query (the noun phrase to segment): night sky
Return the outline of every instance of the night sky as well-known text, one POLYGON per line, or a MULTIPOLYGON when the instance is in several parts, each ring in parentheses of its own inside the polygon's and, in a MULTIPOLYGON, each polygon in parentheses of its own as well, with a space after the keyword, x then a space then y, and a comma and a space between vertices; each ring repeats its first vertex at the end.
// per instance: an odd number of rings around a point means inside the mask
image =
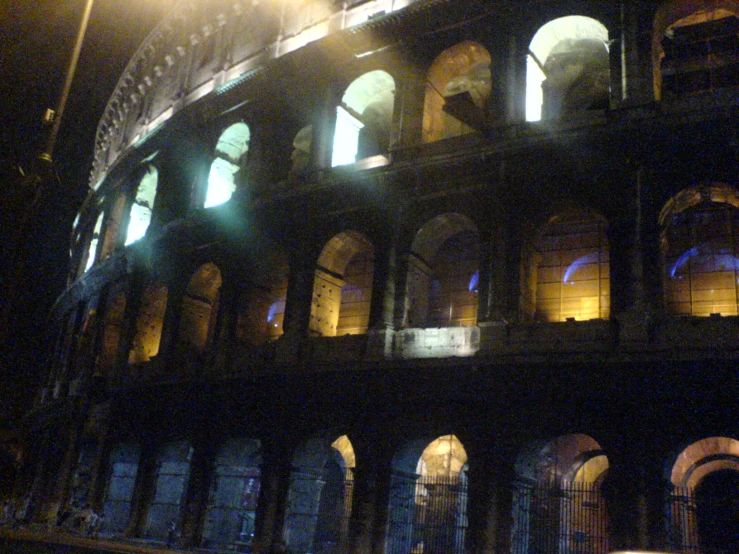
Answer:
MULTIPOLYGON (((73 220, 88 191, 88 179, 93 155, 95 131, 106 104, 127 64, 147 35, 173 6, 177 0, 95 0, 79 63, 54 152, 54 167, 58 177, 44 191, 35 225, 24 242, 26 266, 11 332, 0 349, 0 395, 0 426, 11 426, 38 388, 45 354, 45 320, 54 300, 64 288, 69 270, 69 239, 73 220)), ((41 120, 47 108, 56 108, 86 0, 0 0, 0 208, 7 223, 9 211, 17 208, 6 196, 18 186, 19 171, 31 172, 32 163, 44 142, 46 129, 41 120)), ((9 245, 18 232, 4 222, 0 231, 0 240, 9 245)), ((3 262, 7 264, 8 252, 3 250, 3 262)))

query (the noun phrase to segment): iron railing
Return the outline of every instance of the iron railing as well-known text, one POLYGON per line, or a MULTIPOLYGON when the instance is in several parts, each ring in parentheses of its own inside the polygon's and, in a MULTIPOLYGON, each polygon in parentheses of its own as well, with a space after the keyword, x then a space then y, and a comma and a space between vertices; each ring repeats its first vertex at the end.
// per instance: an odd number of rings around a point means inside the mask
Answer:
POLYGON ((598 484, 577 482, 557 484, 519 483, 515 488, 513 514, 514 521, 511 554, 606 554, 609 550, 608 538, 609 534, 606 507, 598 484))
POLYGON ((419 477, 397 474, 392 479, 390 494, 390 507, 386 554, 460 554, 464 552, 465 533, 467 525, 467 481, 458 477, 419 477))

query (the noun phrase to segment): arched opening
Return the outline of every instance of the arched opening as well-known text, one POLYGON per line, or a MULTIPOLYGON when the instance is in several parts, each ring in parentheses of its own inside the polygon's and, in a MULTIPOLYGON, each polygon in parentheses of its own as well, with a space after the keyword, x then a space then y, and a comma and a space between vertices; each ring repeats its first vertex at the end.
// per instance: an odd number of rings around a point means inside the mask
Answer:
POLYGON ((354 450, 348 438, 344 435, 331 442, 324 439, 312 439, 301 445, 295 454, 288 497, 288 504, 284 537, 288 552, 299 554, 318 552, 329 554, 341 552, 345 549, 348 536, 348 526, 351 509, 355 460, 354 450))
POLYGON ((309 329, 311 333, 320 336, 336 336, 365 333, 368 328, 374 266, 374 248, 365 236, 355 231, 345 231, 333 237, 322 250, 315 272, 314 286, 309 329))
POLYGON ((720 469, 705 476, 695 489, 697 525, 698 529, 699 543, 703 551, 721 553, 739 552, 739 469, 720 469))
POLYGON ((279 253, 276 247, 268 252, 259 252, 260 264, 267 267, 255 267, 251 275, 252 279, 239 293, 236 326, 236 337, 238 341, 253 346, 257 346, 267 341, 275 340, 283 335, 283 326, 289 274, 289 266, 286 257, 279 253))
POLYGON ((423 122, 423 142, 427 143, 476 131, 470 124, 479 124, 480 115, 485 114, 492 89, 490 65, 491 61, 490 55, 484 46, 476 42, 466 40, 451 47, 440 54, 432 64, 427 75, 423 122), (452 110, 458 117, 451 115, 452 110))
POLYGON ((215 264, 209 262, 201 266, 193 275, 189 282, 182 300, 179 326, 178 343, 181 348, 191 349, 200 354, 209 347, 213 339, 218 311, 220 288, 222 283, 221 272, 215 264))
POLYGON ((546 443, 534 443, 519 455, 516 465, 517 482, 514 497, 513 514, 512 553, 519 554, 534 552, 545 554, 559 554, 568 552, 603 553, 608 552, 608 521, 605 502, 601 494, 601 484, 607 475, 609 464, 605 453, 594 439, 584 434, 573 434, 559 437, 546 443))
POLYGON ((103 376, 109 376, 115 366, 118 356, 121 335, 124 323, 126 304, 126 296, 122 293, 108 299, 105 308, 104 321, 103 325, 102 336, 100 341, 98 355, 95 363, 96 367, 95 374, 103 376))
POLYGON ((250 129, 245 123, 239 122, 227 128, 220 137, 216 147, 215 158, 211 165, 207 185, 206 196, 204 204, 205 209, 225 203, 231 198, 237 187, 236 174, 241 168, 242 160, 248 151, 250 138, 250 129))
POLYGON ((166 542, 170 533, 174 527, 176 533, 181 528, 182 508, 187 490, 190 474, 190 468, 193 450, 189 443, 184 440, 163 445, 157 453, 155 460, 155 468, 152 480, 153 485, 147 505, 146 520, 144 532, 144 537, 166 542))
POLYGON ((659 99, 732 87, 739 85, 739 65, 736 54, 739 49, 739 2, 731 0, 703 0, 697 1, 673 0, 662 5, 656 15, 653 28, 652 48, 655 98, 659 99))
POLYGON ((673 315, 709 316, 710 314, 737 315, 739 271, 739 214, 737 192, 724 184, 686 190, 669 202, 660 216, 666 312, 673 315))
POLYGON ((526 119, 530 121, 560 117, 587 109, 604 109, 609 106, 610 88, 610 66, 608 46, 608 29, 597 20, 582 16, 566 16, 549 22, 539 29, 530 43, 527 60, 526 119))
POLYGON ((158 171, 154 166, 148 165, 144 174, 140 179, 130 211, 127 232, 125 242, 126 246, 131 244, 139 240, 144 237, 151 221, 152 213, 157 190, 158 180, 158 171))
POLYGON ((438 216, 426 224, 416 235, 412 244, 408 267, 407 292, 407 326, 412 327, 440 327, 471 326, 476 324, 478 303, 477 290, 479 279, 479 235, 473 222, 461 214, 451 213, 438 216))
POLYGON ((738 551, 739 545, 739 462, 739 441, 728 437, 711 437, 693 443, 673 458, 675 462, 668 468, 672 491, 668 510, 669 518, 669 535, 672 549, 678 552, 693 551, 719 554, 738 551))
POLYGON ((130 520, 139 465, 140 447, 134 443, 121 443, 114 446, 109 457, 107 485, 104 502, 104 510, 105 518, 101 533, 106 534, 120 534, 124 533, 130 520))
POLYGON ((87 254, 84 271, 87 271, 95 264, 102 227, 104 217, 104 213, 101 212, 97 218, 89 244, 87 251, 87 254))
POLYGON ((202 534, 202 546, 209 549, 233 552, 250 552, 255 532, 256 513, 260 487, 260 471, 262 460, 260 444, 258 440, 238 438, 227 441, 219 450, 216 458, 202 534))
POLYGON ((389 518, 385 552, 389 554, 459 554, 463 553, 467 520, 467 454, 462 444, 455 435, 444 435, 430 442, 414 441, 406 445, 393 459, 389 506, 389 518))
POLYGON ((313 138, 313 126, 309 125, 300 129, 293 139, 293 150, 291 156, 291 169, 288 175, 293 178, 298 178, 303 176, 310 170, 311 160, 311 154, 313 138))
POLYGON ((136 321, 136 333, 134 337, 128 359, 129 364, 136 364, 150 361, 159 351, 161 337, 164 319, 166 311, 168 290, 164 283, 151 283, 144 291, 136 321))
POLYGON ((128 201, 127 195, 121 192, 115 200, 107 213, 104 221, 103 230, 101 237, 102 242, 98 251, 99 260, 104 260, 114 252, 114 250, 120 246, 121 234, 121 224, 128 201))
POLYGON ((531 291, 535 296, 535 307, 534 320, 552 322, 575 320, 607 319, 610 314, 610 269, 608 240, 606 231, 607 225, 603 219, 589 211, 575 210, 552 217, 541 231, 534 247, 535 253, 529 262, 534 270, 535 291, 531 291))
POLYGON ((353 81, 346 90, 338 107, 337 112, 332 159, 332 166, 350 164, 361 159, 387 152, 394 106, 395 86, 394 79, 386 72, 379 69, 366 73, 353 81))

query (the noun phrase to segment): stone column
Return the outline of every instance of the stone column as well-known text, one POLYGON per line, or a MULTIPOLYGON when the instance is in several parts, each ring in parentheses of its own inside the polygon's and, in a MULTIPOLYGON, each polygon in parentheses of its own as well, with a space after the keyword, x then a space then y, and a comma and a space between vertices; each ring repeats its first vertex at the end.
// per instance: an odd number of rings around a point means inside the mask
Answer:
POLYGON ((347 552, 354 554, 382 553, 384 549, 384 535, 387 510, 387 489, 389 485, 389 471, 381 472, 380 468, 386 465, 377 455, 386 456, 385 452, 378 453, 378 447, 379 441, 371 439, 367 440, 360 437, 353 444, 358 463, 354 470, 354 477, 351 512, 347 552))
POLYGON ((124 535, 128 537, 133 537, 140 536, 145 527, 148 508, 154 490, 156 475, 156 449, 154 445, 150 443, 142 445, 138 468, 135 488, 131 502, 131 513, 129 523, 124 535))
POLYGON ((290 454, 282 445, 273 444, 265 446, 260 476, 260 490, 256 516, 255 533, 253 551, 257 554, 265 554, 271 551, 274 543, 283 542, 283 530, 286 512, 291 473, 290 454))
POLYGON ((200 545, 202 537, 202 528, 204 517, 207 507, 211 481, 213 477, 214 461, 215 454, 211 445, 204 440, 195 445, 192 457, 190 475, 184 507, 184 511, 182 523, 181 546, 188 548, 193 548, 200 545))
MULTIPOLYGON (((625 270, 621 272, 624 276, 623 282, 612 282, 612 290, 629 290, 624 299, 612 298, 613 303, 622 307, 616 315, 620 325, 620 342, 627 346, 631 344, 644 344, 650 341, 650 331, 653 318, 653 308, 647 299, 645 288, 643 230, 644 222, 643 208, 644 188, 646 183, 645 170, 640 164, 634 163, 629 167, 627 175, 631 182, 632 202, 628 217, 616 223, 610 234, 611 240, 615 243, 618 237, 629 237, 620 244, 614 244, 613 253, 626 252, 627 254, 623 259, 613 258, 613 264, 621 263, 626 265, 625 270), (623 228, 631 224, 631 229, 623 228), (620 223, 622 232, 617 228, 620 223)), ((612 274, 616 275, 615 267, 612 267, 612 274)))
MULTIPOLYGON (((601 488, 606 503, 610 526, 610 540, 609 549, 614 550, 641 550, 664 547, 666 539, 664 523, 664 480, 662 474, 662 458, 651 445, 648 437, 621 434, 613 445, 605 447, 609 461, 609 473, 601 488)), ((630 427, 627 421, 622 426, 630 427)))
POLYGON ((528 45, 520 44, 519 36, 513 35, 508 36, 508 51, 505 63, 506 99, 505 114, 506 120, 510 122, 525 121, 526 86, 526 75, 527 55, 528 45))
POLYGON ((336 124, 336 108, 340 102, 340 98, 330 84, 326 83, 321 89, 323 94, 318 112, 312 123, 313 127, 313 139, 311 151, 311 160, 314 167, 319 168, 330 168, 333 149, 333 141, 336 124))
POLYGON ((467 506, 468 524, 466 535, 466 552, 473 554, 485 554, 493 552, 510 552, 510 545, 512 498, 513 466, 500 456, 480 452, 469 460, 468 479, 468 502, 467 506))
POLYGON ((302 256, 293 259, 290 266, 289 285, 287 292, 286 305, 283 324, 284 334, 277 342, 276 349, 276 362, 282 362, 296 361, 300 354, 301 343, 307 332, 309 325, 315 275, 315 266, 302 256))
POLYGON ((650 5, 634 0, 621 0, 621 24, 623 32, 622 44, 623 49, 622 66, 622 98, 626 105, 642 104, 652 102, 654 98, 651 43, 651 26, 654 15, 653 9, 650 5))
POLYGON ((394 112, 399 115, 398 129, 394 146, 398 148, 404 148, 421 144, 422 140, 422 127, 426 82, 425 75, 415 69, 408 69, 401 82, 397 83, 396 102, 394 112))

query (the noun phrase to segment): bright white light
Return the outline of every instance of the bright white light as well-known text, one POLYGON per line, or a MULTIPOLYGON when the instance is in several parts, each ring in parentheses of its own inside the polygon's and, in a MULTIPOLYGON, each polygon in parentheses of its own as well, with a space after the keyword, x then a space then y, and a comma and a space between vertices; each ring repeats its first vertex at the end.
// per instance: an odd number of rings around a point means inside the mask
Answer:
POLYGON ((218 158, 212 163, 208 179, 208 185, 204 207, 207 208, 220 205, 230 200, 236 188, 234 177, 239 168, 234 164, 222 158, 218 158))
POLYGON ((88 256, 85 268, 85 271, 89 270, 95 262, 95 258, 100 234, 102 228, 103 216, 102 212, 98 217, 90 244, 88 252, 88 256))
POLYGON ((151 217, 151 210, 146 206, 134 203, 131 209, 125 244, 127 246, 139 240, 144 237, 149 225, 151 217))
POLYGON ((357 157, 359 133, 364 124, 339 105, 337 108, 337 117, 332 158, 332 167, 354 163, 357 157))
POLYGON ((149 166, 148 170, 142 179, 137 190, 135 199, 131 208, 125 243, 126 247, 127 246, 139 240, 145 236, 147 230, 151 220, 153 204, 156 194, 158 179, 158 172, 153 166, 149 166))
POLYGON ((526 121, 538 121, 541 119, 543 99, 542 83, 544 82, 545 76, 539 66, 534 60, 532 56, 528 54, 527 59, 526 102, 526 121))

